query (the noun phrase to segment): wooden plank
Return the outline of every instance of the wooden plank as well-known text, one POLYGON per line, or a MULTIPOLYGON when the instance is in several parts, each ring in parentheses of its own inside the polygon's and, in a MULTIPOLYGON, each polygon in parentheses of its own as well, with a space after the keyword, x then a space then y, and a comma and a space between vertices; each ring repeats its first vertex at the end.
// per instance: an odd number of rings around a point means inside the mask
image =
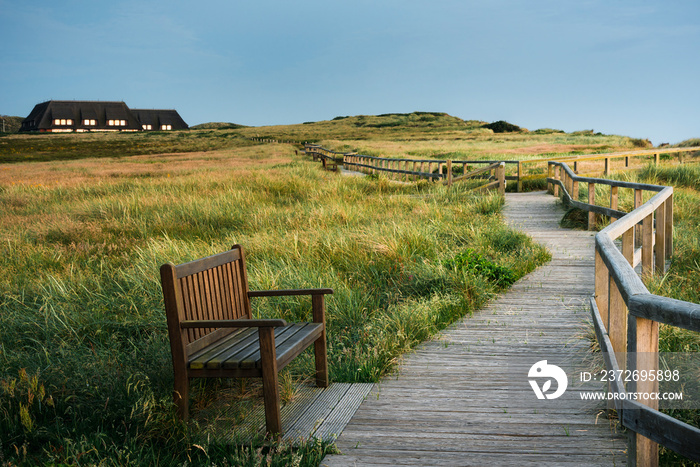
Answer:
POLYGON ((209 269, 214 268, 231 261, 237 261, 240 257, 238 250, 227 250, 227 251, 204 258, 199 259, 178 265, 175 268, 178 277, 185 277, 209 269))
POLYGON ((374 383, 354 383, 348 389, 344 396, 328 415, 323 422, 313 434, 314 437, 328 441, 334 441, 342 432, 363 401, 374 387, 374 383))
MULTIPOLYGON (((261 359, 262 357, 262 348, 257 348, 251 353, 242 358, 237 356, 227 359, 222 364, 222 368, 241 368, 245 369, 260 368, 264 364, 261 359)), ((280 346, 288 341, 295 343, 298 335, 305 335, 304 330, 306 323, 295 323, 281 328, 274 328, 274 337, 275 347, 280 346)), ((276 361, 276 366, 279 364, 276 361)))
POLYGON ((296 440, 312 436, 315 431, 323 422, 328 415, 344 396, 350 387, 350 383, 335 383, 322 392, 320 396, 316 399, 315 404, 307 410, 285 434, 283 439, 292 440, 296 440))
MULTIPOLYGON (((291 338, 282 343, 277 346, 278 367, 281 371, 291 360, 297 356, 319 338, 323 331, 323 326, 317 323, 304 323, 304 327, 291 338)), ((321 384, 320 387, 327 387, 327 380, 325 384, 321 384)))

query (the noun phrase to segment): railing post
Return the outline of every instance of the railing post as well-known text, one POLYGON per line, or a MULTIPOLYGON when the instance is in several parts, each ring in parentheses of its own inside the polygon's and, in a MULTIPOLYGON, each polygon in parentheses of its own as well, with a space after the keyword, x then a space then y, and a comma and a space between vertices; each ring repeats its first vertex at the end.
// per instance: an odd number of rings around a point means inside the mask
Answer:
POLYGON ((438 165, 438 172, 439 176, 438 181, 442 179, 443 177, 443 162, 439 162, 438 165))
POLYGON ((665 207, 665 203, 660 204, 655 211, 656 228, 655 232, 654 259, 655 257, 655 271, 657 274, 661 274, 665 273, 666 250, 665 252, 666 244, 666 238, 665 240, 666 231, 665 222, 666 224, 665 207))
MULTIPOLYGON (((628 350, 627 369, 633 372, 645 370, 649 374, 656 374, 659 368, 658 352, 659 348, 659 322, 629 315, 628 350)), ((628 448, 628 465, 658 467, 658 444, 638 433, 630 432, 630 442, 628 448)), ((638 381, 631 380, 627 385, 626 392, 653 394, 658 393, 659 389, 658 379, 640 378, 638 381)), ((658 410, 658 400, 650 398, 640 398, 639 402, 653 409, 658 410)))
POLYGON ((447 160, 446 164, 447 176, 447 185, 448 187, 452 186, 452 162, 451 160, 447 160))
POLYGON ((605 168, 604 172, 606 176, 610 174, 610 158, 608 157, 606 158, 605 159, 605 168))
MULTIPOLYGON (((557 164, 554 167, 554 179, 556 180, 560 180, 560 168, 557 164)), ((554 183, 553 188, 553 195, 558 197, 559 195, 559 185, 554 183)))
POLYGON ((579 183, 576 179, 575 181, 572 177, 572 197, 573 201, 578 201, 579 197, 579 183))
POLYGON ((660 153, 655 153, 654 156, 654 164, 657 165, 659 164, 659 161, 660 153))
MULTIPOLYGON (((521 176, 522 178, 523 170, 523 165, 522 161, 518 161, 517 176, 517 192, 522 192, 523 186, 521 176)), ((466 173, 466 165, 465 163, 465 168, 463 172, 464 173, 466 173)), ((549 190, 549 185, 548 187, 548 192, 549 190)))
MULTIPOLYGON (((634 209, 636 209, 642 205, 642 195, 643 193, 641 189, 634 189, 634 209)), ((635 225, 635 246, 640 248, 641 244, 642 227, 639 225, 635 225)))
POLYGON ((412 172, 414 172, 413 176, 412 174, 412 179, 413 181, 417 181, 418 179, 418 175, 416 174, 417 170, 417 163, 418 162, 414 161, 412 167, 412 172))
POLYGON ((501 162, 496 170, 499 183, 498 187, 499 194, 504 195, 505 195, 505 163, 501 162))
POLYGON ((603 324, 607 327, 606 331, 609 331, 609 289, 610 275, 608 269, 603 260, 597 245, 596 244, 595 251, 595 299, 603 324))
MULTIPOLYGON (((610 275, 609 286, 610 295, 609 312, 609 321, 608 332, 615 354, 627 352, 627 307, 614 279, 610 275)), ((622 234, 622 254, 631 265, 634 258, 634 234, 632 228, 622 234)), ((617 359, 620 364, 620 369, 625 370, 625 359, 617 359)))
POLYGON ((569 195, 570 195, 569 181, 567 172, 565 171, 563 166, 561 167, 560 168, 560 174, 563 187, 562 190, 562 195, 565 196, 565 193, 569 195))
POLYGON ((618 209, 618 187, 616 186, 611 186, 610 204, 610 208, 616 210, 618 209))
POLYGON ((666 245, 665 249, 666 253, 666 260, 670 259, 673 255, 673 194, 665 202, 665 214, 666 218, 665 227, 665 237, 666 245))
POLYGON ((626 156, 625 159, 625 167, 629 167, 629 156, 626 156))
MULTIPOLYGON (((548 170, 547 177, 549 179, 553 178, 554 171, 554 167, 552 163, 548 163, 547 172, 548 170)), ((547 187, 547 191, 551 194, 553 194, 553 183, 549 182, 548 181, 547 187)))
POLYGON ((642 224, 642 277, 646 279, 650 278, 653 274, 653 213, 651 213, 643 219, 642 224))
MULTIPOLYGON (((592 182, 588 182, 588 205, 595 205, 595 183, 592 182)), ((594 230, 595 226, 596 213, 589 211, 588 214, 588 230, 594 230)))

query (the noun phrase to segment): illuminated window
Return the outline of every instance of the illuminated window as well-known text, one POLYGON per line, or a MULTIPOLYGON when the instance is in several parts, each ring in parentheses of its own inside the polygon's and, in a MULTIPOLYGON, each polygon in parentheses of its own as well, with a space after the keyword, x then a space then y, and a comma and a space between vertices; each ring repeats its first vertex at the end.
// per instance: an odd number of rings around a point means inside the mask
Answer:
POLYGON ((115 125, 115 121, 113 120, 108 120, 108 126, 113 126, 115 125))
POLYGON ((152 130, 152 125, 148 124, 143 124, 142 126, 143 130, 152 130))
POLYGON ((94 119, 85 119, 83 123, 86 126, 95 126, 96 124, 96 120, 94 119))
POLYGON ((126 120, 120 120, 119 123, 120 126, 126 126, 126 120))
POLYGON ((165 125, 161 125, 161 130, 172 130, 172 126, 171 125, 167 125, 163 124, 165 125))
POLYGON ((71 119, 54 119, 54 125, 62 126, 71 125, 73 124, 73 120, 71 119))

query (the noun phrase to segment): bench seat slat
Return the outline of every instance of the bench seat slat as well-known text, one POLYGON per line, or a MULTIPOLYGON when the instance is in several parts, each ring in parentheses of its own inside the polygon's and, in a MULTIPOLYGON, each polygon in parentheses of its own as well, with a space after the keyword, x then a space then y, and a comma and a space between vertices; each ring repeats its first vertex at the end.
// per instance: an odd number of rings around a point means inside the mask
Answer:
MULTIPOLYGON (((253 332, 250 339, 240 343, 232 345, 206 362, 206 369, 232 368, 242 368, 241 362, 251 358, 257 351, 259 355, 259 339, 258 328, 250 328, 253 332), (234 362, 229 367, 225 367, 224 363, 228 361, 234 362)), ((275 327, 275 333, 276 335, 283 331, 286 327, 275 327)))
MULTIPOLYGON (((302 337, 296 335, 303 331, 305 323, 296 323, 280 328, 275 328, 275 343, 276 353, 279 346, 291 339, 295 341, 302 337)), ((258 345, 254 352, 245 358, 240 360, 232 359, 228 359, 222 363, 222 368, 240 368, 244 369, 261 368, 261 358, 259 346, 258 345)))
POLYGON ((304 328, 295 335, 295 339, 288 340, 280 345, 276 345, 276 353, 278 369, 282 369, 298 355, 313 343, 317 339, 322 335, 324 329, 322 323, 304 323, 304 328))
MULTIPOLYGON (((261 369, 261 360, 257 328, 246 328, 242 331, 226 337, 191 356, 188 366, 194 370, 212 370, 261 369)), ((275 343, 278 365, 281 369, 319 337, 324 329, 320 323, 296 323, 281 327, 275 328, 275 343)))
POLYGON ((234 347, 242 348, 253 343, 257 342, 258 337, 257 328, 243 328, 240 332, 230 334, 198 351, 189 356, 188 364, 189 368, 196 369, 201 369, 205 367, 206 363, 220 354, 234 347))
MULTIPOLYGON (((259 359, 259 351, 258 328, 253 327, 251 328, 244 328, 245 332, 240 338, 229 339, 225 338, 220 341, 209 346, 204 349, 190 359, 189 366, 192 369, 201 369, 205 368, 209 369, 228 368, 244 368, 241 362, 253 359, 253 355, 257 354, 256 359, 259 359), (228 361, 232 362, 224 367, 223 363, 228 361)), ((280 336, 283 342, 286 329, 294 325, 289 325, 284 327, 275 328, 275 334, 280 336)), ((248 368, 255 368, 255 365, 249 365, 248 368)))

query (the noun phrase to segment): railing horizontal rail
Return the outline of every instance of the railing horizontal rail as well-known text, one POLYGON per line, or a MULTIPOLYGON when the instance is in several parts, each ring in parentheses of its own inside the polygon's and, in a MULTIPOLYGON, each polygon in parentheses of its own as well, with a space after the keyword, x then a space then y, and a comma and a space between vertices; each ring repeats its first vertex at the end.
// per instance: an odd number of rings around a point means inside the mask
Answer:
POLYGON ((627 304, 630 313, 635 316, 648 319, 697 332, 700 332, 700 305, 667 297, 647 293, 629 296, 627 304))

